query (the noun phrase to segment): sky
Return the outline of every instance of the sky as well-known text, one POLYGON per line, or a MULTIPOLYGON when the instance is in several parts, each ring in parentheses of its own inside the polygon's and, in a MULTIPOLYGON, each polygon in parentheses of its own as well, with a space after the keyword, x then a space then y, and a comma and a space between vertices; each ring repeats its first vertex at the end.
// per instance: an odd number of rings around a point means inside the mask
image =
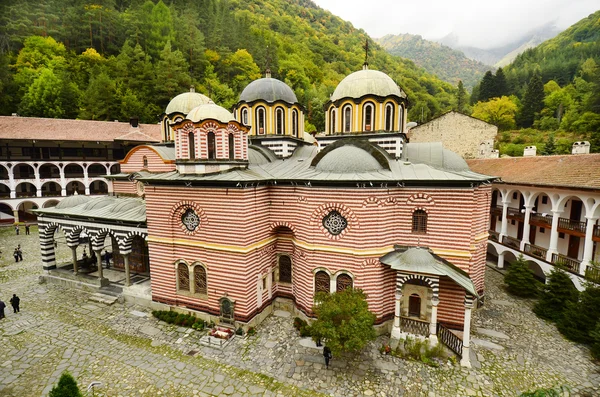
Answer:
POLYGON ((425 39, 433 40, 441 38, 452 32, 458 36, 460 45, 473 46, 486 49, 500 46, 516 39, 526 32, 550 22, 555 22, 559 28, 564 29, 594 12, 600 9, 600 0, 594 0, 433 0, 313 0, 317 5, 350 22, 356 27, 364 29, 371 37, 378 38, 388 34, 408 33, 421 35, 425 39))

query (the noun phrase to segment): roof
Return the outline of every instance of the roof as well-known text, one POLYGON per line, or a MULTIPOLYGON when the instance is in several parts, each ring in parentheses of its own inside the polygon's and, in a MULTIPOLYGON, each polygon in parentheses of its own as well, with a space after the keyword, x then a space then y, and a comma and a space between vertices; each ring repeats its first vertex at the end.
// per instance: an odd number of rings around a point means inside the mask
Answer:
POLYGON ((402 154, 402 159, 413 163, 429 165, 439 169, 462 171, 469 170, 469 166, 461 156, 449 150, 444 148, 441 142, 424 142, 422 143, 409 143, 404 146, 402 154))
POLYGON ((0 138, 14 140, 34 140, 71 141, 100 141, 104 142, 118 140, 123 140, 141 142, 161 142, 160 124, 140 124, 136 129, 126 122, 82 120, 5 116, 0 116, 0 138))
POLYGON ((165 112, 168 115, 174 113, 181 113, 186 115, 194 108, 202 104, 205 104, 211 102, 210 98, 202 94, 195 92, 185 92, 178 95, 171 100, 167 106, 165 112))
POLYGON ((88 218, 137 223, 146 222, 146 206, 143 198, 133 197, 125 197, 103 196, 99 197, 79 196, 71 196, 63 200, 55 207, 33 210, 40 215, 46 215, 50 216, 54 215, 80 217, 88 218), (78 199, 69 200, 73 197, 78 197, 78 199), (87 200, 79 199, 83 197, 87 200))
POLYGON ((235 120, 232 113, 226 109, 222 107, 211 102, 212 103, 204 104, 200 105, 191 110, 187 115, 186 119, 190 120, 194 122, 199 122, 208 119, 213 119, 219 121, 223 123, 228 123, 233 120, 235 120))
POLYGON ((521 157, 490 159, 479 159, 467 160, 467 164, 473 171, 497 176, 505 183, 586 189, 600 189, 600 154, 581 154, 579 155, 564 155, 521 157))
POLYGON ((277 79, 266 77, 254 81, 247 85, 240 95, 239 101, 250 103, 258 100, 262 100, 269 103, 273 103, 277 101, 282 101, 290 104, 294 104, 298 102, 296 95, 290 87, 285 83, 277 79))
POLYGON ((382 97, 386 97, 391 95, 399 97, 406 97, 398 85, 386 74, 380 71, 375 70, 363 69, 347 76, 339 83, 330 99, 333 102, 345 98, 352 98, 357 99, 367 95, 372 95, 382 97))
POLYGON ((380 262, 384 264, 389 265, 392 269, 407 273, 419 273, 440 276, 447 276, 472 295, 478 297, 476 289, 468 274, 453 264, 424 248, 414 247, 410 248, 404 247, 396 247, 393 251, 381 257, 380 262))

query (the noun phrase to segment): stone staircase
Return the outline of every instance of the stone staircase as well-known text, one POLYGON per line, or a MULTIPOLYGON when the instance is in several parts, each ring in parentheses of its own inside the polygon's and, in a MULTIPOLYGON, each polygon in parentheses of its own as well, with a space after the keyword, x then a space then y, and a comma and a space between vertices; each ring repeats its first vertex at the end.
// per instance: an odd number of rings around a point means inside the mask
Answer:
POLYGON ((98 290, 98 292, 94 293, 89 296, 89 300, 95 302, 110 305, 114 304, 119 298, 122 292, 122 288, 113 285, 109 285, 98 290))

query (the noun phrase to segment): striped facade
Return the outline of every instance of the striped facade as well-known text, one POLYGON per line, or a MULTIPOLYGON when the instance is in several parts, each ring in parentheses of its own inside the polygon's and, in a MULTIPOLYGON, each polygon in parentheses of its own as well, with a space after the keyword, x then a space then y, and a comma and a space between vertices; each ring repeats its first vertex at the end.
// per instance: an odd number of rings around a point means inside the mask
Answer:
POLYGON ((150 172, 167 172, 175 170, 174 160, 164 159, 153 147, 144 145, 136 147, 129 152, 126 157, 121 163, 121 172, 126 173, 133 173, 142 170, 150 172))

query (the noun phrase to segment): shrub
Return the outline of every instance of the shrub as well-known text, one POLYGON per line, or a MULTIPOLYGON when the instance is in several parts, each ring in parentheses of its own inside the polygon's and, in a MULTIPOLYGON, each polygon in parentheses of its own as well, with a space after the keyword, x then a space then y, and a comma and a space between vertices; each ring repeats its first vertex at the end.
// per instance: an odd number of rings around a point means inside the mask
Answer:
POLYGON ((594 330, 590 332, 590 335, 592 339, 591 352, 593 357, 597 359, 600 359, 600 322, 598 322, 594 330))
POLYGON ((52 388, 48 395, 50 397, 82 397, 82 394, 79 389, 76 381, 71 374, 67 372, 63 372, 61 376, 57 385, 52 388))
POLYGON ((521 393, 518 397, 560 397, 570 390, 567 386, 561 386, 556 388, 538 389, 534 391, 529 391, 521 393))
POLYGON ((249 336, 253 336, 256 335, 256 331, 254 327, 250 327, 247 332, 248 337, 249 336))
POLYGON ((547 283, 543 286, 539 301, 538 301, 532 310, 540 317, 555 322, 560 320, 566 307, 569 302, 573 303, 577 301, 579 293, 567 273, 563 271, 560 267, 555 267, 548 277, 547 283))
POLYGON ((576 342, 588 344, 595 343, 592 334, 595 330, 600 319, 600 312, 598 309, 600 306, 600 287, 593 284, 588 284, 583 292, 580 293, 580 299, 576 302, 568 302, 562 318, 558 321, 557 325, 560 332, 569 339, 576 342))
POLYGON ((538 282, 534 277, 533 273, 529 268, 522 255, 520 255, 518 259, 508 267, 508 269, 505 275, 504 282, 509 292, 514 295, 522 297, 533 297, 537 295, 538 291, 538 282))
POLYGON ((188 314, 179 313, 171 311, 153 311, 152 314, 156 318, 169 324, 173 324, 186 327, 190 327, 197 330, 203 330, 205 327, 205 322, 201 319, 199 319, 192 315, 188 314))
POLYGON ((235 334, 236 332, 236 335, 241 336, 244 334, 243 328, 241 327, 240 327, 236 330, 235 334))
POLYGON ((310 327, 307 322, 298 317, 295 317, 293 325, 299 332, 301 337, 306 337, 311 336, 311 332, 310 327))
POLYGON ((434 367, 439 367, 439 361, 446 358, 446 354, 443 345, 440 343, 433 347, 430 346, 429 340, 425 339, 425 340, 416 339, 408 337, 403 344, 399 344, 395 351, 391 351, 393 356, 411 359, 411 360, 420 361, 425 364, 434 367))

